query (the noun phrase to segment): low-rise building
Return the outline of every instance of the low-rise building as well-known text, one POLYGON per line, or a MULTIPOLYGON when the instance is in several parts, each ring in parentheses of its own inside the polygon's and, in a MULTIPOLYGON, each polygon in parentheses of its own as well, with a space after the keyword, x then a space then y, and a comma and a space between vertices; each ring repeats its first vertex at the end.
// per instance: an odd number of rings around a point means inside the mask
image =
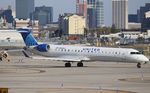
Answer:
POLYGON ((84 30, 86 27, 86 21, 85 17, 75 14, 63 14, 65 15, 61 15, 59 18, 59 27, 61 31, 62 29, 62 33, 65 35, 84 35, 84 30))
POLYGON ((33 32, 32 32, 34 36, 34 37, 38 37, 39 33, 39 21, 36 20, 32 21, 28 19, 26 20, 20 19, 22 20, 16 19, 15 20, 16 25, 15 23, 15 25, 16 29, 24 27, 30 27, 31 28, 33 32))
POLYGON ((115 34, 103 35, 99 36, 102 38, 103 37, 113 38, 111 37, 116 38, 121 38, 132 39, 136 39, 140 36, 143 36, 140 31, 122 31, 124 32, 120 32, 115 34))
POLYGON ((128 29, 141 29, 141 23, 128 23, 128 29))

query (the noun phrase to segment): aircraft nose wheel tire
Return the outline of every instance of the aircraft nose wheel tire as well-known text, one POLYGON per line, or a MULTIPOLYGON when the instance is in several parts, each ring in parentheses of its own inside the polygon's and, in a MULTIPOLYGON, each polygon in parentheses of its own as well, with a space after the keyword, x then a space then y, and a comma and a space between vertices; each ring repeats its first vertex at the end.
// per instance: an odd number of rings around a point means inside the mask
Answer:
POLYGON ((83 67, 83 63, 82 62, 78 62, 80 63, 77 63, 77 67, 83 67))
POLYGON ((2 58, 0 56, 0 61, 2 61, 2 58))
POLYGON ((71 63, 65 63, 65 67, 71 67, 71 63))
POLYGON ((137 68, 141 68, 141 63, 137 63, 137 68))

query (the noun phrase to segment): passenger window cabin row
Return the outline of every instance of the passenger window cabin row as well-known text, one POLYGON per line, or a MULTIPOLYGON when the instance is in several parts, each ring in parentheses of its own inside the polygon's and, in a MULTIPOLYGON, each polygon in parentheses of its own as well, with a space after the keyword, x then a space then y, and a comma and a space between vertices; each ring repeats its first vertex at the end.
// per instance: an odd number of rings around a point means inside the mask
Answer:
POLYGON ((56 49, 56 51, 66 52, 70 52, 83 53, 97 53, 108 54, 112 54, 121 55, 122 53, 121 52, 117 52, 111 51, 108 52, 104 51, 106 52, 102 51, 97 51, 83 50, 73 50, 67 49, 69 50, 65 49, 56 49))

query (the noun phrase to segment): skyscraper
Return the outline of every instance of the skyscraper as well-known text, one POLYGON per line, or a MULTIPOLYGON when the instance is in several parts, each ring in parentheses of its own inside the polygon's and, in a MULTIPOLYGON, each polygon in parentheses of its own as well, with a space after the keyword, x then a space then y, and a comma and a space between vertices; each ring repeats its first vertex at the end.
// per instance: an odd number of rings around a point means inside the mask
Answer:
POLYGON ((5 20, 7 21, 5 22, 12 23, 13 23, 13 17, 11 8, 9 8, 5 10, 0 10, 0 19, 1 17, 5 20))
POLYGON ((34 12, 34 0, 16 0, 16 18, 21 19, 26 19, 30 18, 30 14, 34 12))
POLYGON ((35 11, 33 15, 35 20, 39 20, 39 24, 43 26, 47 24, 49 24, 53 22, 53 7, 42 6, 40 7, 35 7, 35 11))
POLYGON ((100 0, 76 0, 76 13, 80 15, 83 15, 86 19, 86 23, 89 29, 97 28, 98 27, 102 27, 100 26, 104 25, 104 11, 103 2, 100 0))
POLYGON ((76 13, 85 17, 86 19, 87 15, 87 1, 85 0, 76 0, 76 13))
POLYGON ((141 23, 142 23, 145 18, 145 13, 149 11, 150 11, 150 3, 146 3, 145 6, 141 6, 140 8, 137 12, 138 18, 138 22, 141 23))
POLYGON ((138 18, 138 22, 141 23, 141 27, 142 25, 141 30, 144 31, 148 31, 146 30, 150 29, 150 18, 146 17, 146 12, 147 14, 150 10, 150 3, 146 3, 145 6, 140 7, 140 8, 137 12, 138 18))
POLYGON ((87 16, 87 20, 88 24, 87 22, 89 28, 96 28, 96 0, 87 0, 88 5, 87 14, 88 18, 87 16))
POLYGON ((115 25, 117 29, 128 29, 128 0, 112 0, 112 24, 114 24, 115 25))
POLYGON ((100 27, 104 25, 104 6, 103 8, 104 5, 102 1, 98 0, 97 0, 96 5, 96 27, 100 27))
POLYGON ((88 5, 87 12, 87 20, 88 24, 87 22, 89 28, 94 28, 101 27, 104 23, 104 13, 103 2, 100 0, 87 0, 88 5))

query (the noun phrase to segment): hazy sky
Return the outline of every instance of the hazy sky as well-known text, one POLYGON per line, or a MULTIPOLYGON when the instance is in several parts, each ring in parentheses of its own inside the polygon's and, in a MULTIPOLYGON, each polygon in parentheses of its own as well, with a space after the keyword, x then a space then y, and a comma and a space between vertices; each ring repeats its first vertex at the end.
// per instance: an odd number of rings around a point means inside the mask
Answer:
MULTIPOLYGON (((35 0, 35 6, 43 6, 41 5, 52 6, 54 9, 54 21, 56 21, 58 17, 58 14, 67 13, 72 12, 70 13, 74 13, 76 9, 75 5, 75 1, 77 0, 35 0)), ((111 7, 112 7, 111 2, 113 0, 101 0, 104 2, 104 6, 105 20, 105 25, 110 25, 112 20, 111 11, 112 10, 111 7)), ((144 6, 144 4, 149 2, 150 4, 150 0, 129 0, 129 13, 136 13, 137 9, 139 9, 140 6, 144 6)), ((13 8, 14 10, 15 8, 14 9, 15 5, 15 0, 0 0, 0 8, 5 8, 9 5, 11 5, 13 8)))

